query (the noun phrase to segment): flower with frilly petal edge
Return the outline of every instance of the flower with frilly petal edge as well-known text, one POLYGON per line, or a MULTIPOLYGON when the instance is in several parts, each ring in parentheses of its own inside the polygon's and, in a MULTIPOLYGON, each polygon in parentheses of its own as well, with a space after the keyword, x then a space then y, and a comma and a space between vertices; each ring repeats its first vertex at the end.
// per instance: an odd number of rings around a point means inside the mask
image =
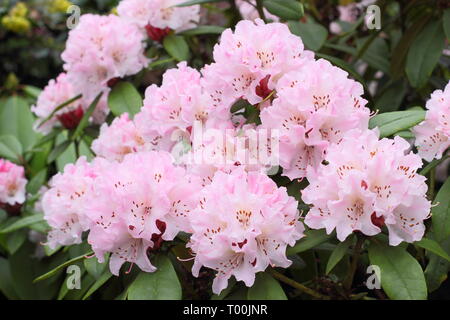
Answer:
POLYGON ((201 193, 199 205, 195 211, 191 213, 191 221, 193 232, 188 246, 193 251, 195 258, 193 269, 194 276, 198 276, 202 266, 218 271, 213 283, 213 292, 218 294, 227 286, 228 280, 232 275, 239 281, 244 281, 247 286, 252 286, 257 272, 263 271, 269 266, 287 267, 292 263, 286 257, 286 247, 294 245, 296 241, 302 237, 304 228, 299 219, 299 214, 296 200, 288 195, 285 188, 278 188, 274 182, 265 175, 255 172, 247 172, 242 169, 237 169, 229 174, 219 171, 215 175, 211 184, 205 187, 201 193))
POLYGON ((372 236, 381 232, 381 226, 386 225, 389 232, 389 241, 391 245, 398 245, 401 241, 411 242, 418 241, 424 236, 425 226, 423 221, 429 217, 431 204, 426 197, 427 186, 425 182, 426 178, 416 173, 422 165, 420 157, 411 152, 407 153, 410 147, 407 141, 397 136, 393 139, 386 139, 378 140, 378 131, 367 130, 363 131, 355 129, 348 133, 339 144, 334 144, 328 148, 326 158, 327 164, 322 164, 315 170, 309 169, 307 178, 310 184, 302 193, 302 200, 312 206, 305 219, 305 224, 314 229, 325 228, 328 234, 336 229, 338 240, 343 241, 354 231, 359 231, 368 236, 372 236))

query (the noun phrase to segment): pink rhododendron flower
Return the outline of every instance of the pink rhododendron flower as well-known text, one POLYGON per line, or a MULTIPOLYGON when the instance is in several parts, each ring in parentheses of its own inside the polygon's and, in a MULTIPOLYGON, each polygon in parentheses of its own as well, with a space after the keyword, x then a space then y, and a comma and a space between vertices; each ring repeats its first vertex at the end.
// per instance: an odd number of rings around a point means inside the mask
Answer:
POLYGON ((195 261, 192 273, 197 277, 202 266, 218 271, 213 283, 213 292, 217 294, 227 287, 228 279, 234 275, 238 281, 244 281, 247 286, 252 286, 257 272, 264 271, 269 265, 287 268, 292 263, 286 257, 286 245, 292 245, 303 236, 304 225, 299 221, 299 213, 297 209, 297 203, 293 198, 288 196, 285 188, 278 188, 274 182, 264 174, 253 172, 247 173, 240 168, 228 174, 220 171, 216 173, 211 184, 205 187, 201 193, 201 200, 197 209, 191 213, 191 222, 193 230, 193 234, 188 245, 195 255, 195 261))
POLYGON ((331 145, 327 150, 326 160, 329 164, 322 164, 316 170, 309 170, 307 177, 311 184, 302 192, 302 199, 312 206, 305 219, 305 223, 310 227, 316 229, 325 228, 328 234, 336 229, 338 240, 343 241, 354 231, 359 231, 368 236, 372 236, 381 232, 381 227, 385 224, 389 232, 389 241, 391 245, 398 245, 401 241, 412 242, 420 240, 424 236, 425 227, 423 221, 429 217, 431 205, 426 196, 427 186, 425 182, 426 178, 416 173, 422 165, 420 157, 413 153, 405 153, 410 147, 407 141, 397 136, 393 139, 386 139, 378 140, 378 131, 367 130, 363 131, 355 129, 345 135, 340 143, 331 145))
POLYGON ((215 63, 209 66, 211 78, 219 78, 230 86, 235 98, 245 98, 252 104, 256 104, 262 101, 264 97, 257 96, 256 88, 264 78, 270 76, 267 85, 270 90, 274 89, 277 82, 281 76, 290 71, 298 69, 304 61, 310 58, 310 54, 304 55, 302 40, 291 33, 286 25, 279 23, 273 23, 265 24, 261 19, 257 19, 253 22, 248 20, 241 21, 237 24, 234 32, 229 28, 222 33, 220 43, 215 46, 214 51, 215 63))
POLYGON ((48 244, 52 249, 59 245, 69 245, 77 243, 81 243, 82 232, 87 231, 91 225, 91 221, 86 215, 85 207, 88 195, 92 192, 93 184, 100 172, 99 169, 104 166, 104 161, 97 159, 95 164, 89 164, 85 157, 81 157, 75 164, 67 164, 63 173, 59 173, 52 178, 50 182, 50 187, 44 194, 40 205, 44 213, 44 217, 52 229, 48 235, 48 244))
POLYGON ((443 91, 441 90, 437 90, 432 93, 430 100, 428 100, 426 104, 427 111, 425 121, 424 121, 413 129, 416 136, 416 140, 415 144, 417 147, 419 155, 424 159, 431 162, 434 158, 440 159, 445 151, 450 147, 450 83, 448 83, 443 91))
POLYGON ((180 62, 176 68, 167 70, 163 76, 163 81, 161 86, 152 85, 146 89, 144 104, 140 113, 136 115, 135 120, 136 125, 139 131, 143 133, 145 137, 152 137, 156 134, 164 139, 178 131, 186 132, 193 126, 195 121, 203 123, 208 123, 208 126, 227 127, 232 127, 231 116, 229 109, 230 105, 225 105, 221 103, 215 104, 208 89, 203 88, 201 78, 201 74, 196 70, 187 66, 186 62, 180 62))
POLYGON ((190 210, 196 207, 196 198, 199 193, 200 186, 195 180, 186 178, 184 169, 174 166, 172 157, 167 152, 140 152, 126 155, 121 163, 114 162, 109 165, 96 180, 90 197, 86 204, 85 213, 92 222, 88 239, 98 259, 101 263, 105 253, 111 252, 110 269, 113 274, 118 275, 121 265, 126 262, 136 263, 144 271, 151 272, 156 269, 150 262, 147 255, 147 250, 155 247, 160 238, 164 240, 172 240, 180 230, 191 229, 185 223, 190 210))
POLYGON ((81 15, 80 20, 76 28, 70 31, 65 50, 61 55, 68 78, 74 87, 76 92, 82 93, 84 99, 90 102, 102 91, 108 92, 107 84, 112 79, 135 74, 145 67, 149 60, 144 55, 144 36, 136 26, 114 15, 103 16, 90 14, 81 15))
POLYGON ((119 16, 130 21, 140 27, 141 29, 147 26, 161 30, 170 29, 178 31, 194 28, 200 19, 200 6, 198 5, 183 7, 177 7, 175 6, 187 1, 181 0, 122 0, 119 4, 117 8, 119 16))
POLYGON ((25 175, 24 168, 4 159, 0 159, 0 204, 6 204, 12 206, 18 204, 23 204, 25 201, 25 197, 26 193, 25 189, 27 182, 25 175))
POLYGON ((96 155, 111 160, 121 161, 126 154, 132 153, 140 151, 151 150, 151 145, 148 144, 137 130, 135 125, 131 119, 130 121, 128 114, 125 113, 113 121, 111 125, 103 124, 100 129, 100 135, 92 144, 92 149, 96 155))
MULTIPOLYGON (((244 20, 255 20, 259 18, 260 18, 259 14, 256 8, 256 0, 236 0, 236 4, 244 20)), ((273 15, 270 13, 265 9, 264 8, 264 13, 267 19, 269 19, 273 21, 274 22, 278 22, 279 20, 278 16, 273 15)))
POLYGON ((273 102, 272 106, 265 108, 261 113, 262 127, 280 131, 280 164, 283 169, 283 174, 291 179, 305 177, 308 166, 315 168, 321 163, 330 144, 339 142, 347 131, 356 128, 362 129, 367 128, 370 112, 365 106, 366 102, 361 96, 363 92, 362 85, 348 78, 348 73, 337 67, 331 65, 327 60, 308 61, 300 70, 288 73, 279 80, 276 87, 277 97, 273 102))

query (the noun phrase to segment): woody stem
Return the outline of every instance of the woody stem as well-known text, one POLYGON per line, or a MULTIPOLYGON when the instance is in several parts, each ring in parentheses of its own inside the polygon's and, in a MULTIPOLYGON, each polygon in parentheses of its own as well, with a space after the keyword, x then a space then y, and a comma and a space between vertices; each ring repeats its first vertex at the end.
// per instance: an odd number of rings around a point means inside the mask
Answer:
POLYGON ((349 291, 351 290, 351 288, 358 264, 359 259, 361 252, 362 247, 365 240, 365 237, 359 234, 357 234, 357 240, 356 244, 353 249, 353 253, 350 268, 346 278, 343 284, 345 289, 349 291))
POLYGON ((289 278, 273 269, 268 269, 268 271, 273 277, 286 284, 290 285, 290 286, 299 290, 315 298, 324 300, 328 300, 331 299, 327 296, 321 294, 316 291, 305 286, 292 279, 289 278))

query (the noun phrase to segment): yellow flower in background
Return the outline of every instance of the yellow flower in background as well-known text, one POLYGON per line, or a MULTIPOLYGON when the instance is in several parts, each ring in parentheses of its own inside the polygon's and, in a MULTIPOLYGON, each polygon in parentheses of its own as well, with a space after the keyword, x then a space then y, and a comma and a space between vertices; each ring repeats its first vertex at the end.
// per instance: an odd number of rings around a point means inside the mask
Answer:
POLYGON ((2 18, 1 23, 4 27, 6 29, 16 33, 24 33, 28 31, 31 27, 31 24, 29 20, 21 16, 13 16, 7 15, 2 18))
POLYGON ((110 11, 110 14, 118 15, 117 7, 113 7, 110 11))
POLYGON ((28 7, 23 2, 18 2, 11 10, 10 9, 9 16, 14 17, 19 17, 24 18, 27 16, 28 12, 28 7))
POLYGON ((73 4, 70 1, 66 0, 50 0, 49 7, 49 12, 54 13, 66 13, 68 8, 73 4))

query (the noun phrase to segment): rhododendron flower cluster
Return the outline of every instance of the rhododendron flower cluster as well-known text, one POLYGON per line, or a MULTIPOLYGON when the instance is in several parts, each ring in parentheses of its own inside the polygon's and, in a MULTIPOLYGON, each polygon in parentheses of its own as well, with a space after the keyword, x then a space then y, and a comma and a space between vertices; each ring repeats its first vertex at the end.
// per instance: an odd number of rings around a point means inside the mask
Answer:
POLYGON ((300 70, 289 72, 280 79, 276 86, 277 96, 272 105, 264 109, 261 114, 262 127, 280 130, 280 164, 284 169, 283 174, 291 179, 305 177, 308 167, 316 167, 321 163, 330 144, 338 143, 349 130, 356 128, 363 129, 367 128, 370 112, 365 106, 367 101, 362 98, 363 90, 362 85, 355 81, 348 78, 348 74, 341 69, 333 66, 324 59, 307 61, 300 70))
POLYGON ((126 154, 133 153, 140 151, 152 150, 138 131, 133 121, 129 119, 129 115, 125 113, 119 117, 113 120, 113 121, 109 127, 106 123, 101 126, 99 136, 92 144, 92 149, 96 155, 111 160, 121 161, 126 154))
POLYGON ((234 31, 228 29, 222 33, 220 43, 215 46, 213 55, 216 62, 208 66, 209 70, 205 78, 212 83, 218 83, 227 86, 235 98, 244 98, 252 104, 260 103, 266 97, 266 93, 275 88, 277 81, 286 73, 297 69, 306 61, 312 58, 311 52, 304 52, 304 47, 301 39, 291 33, 286 25, 279 23, 265 24, 260 18, 253 21, 246 20, 238 22, 234 31))
POLYGON ((150 38, 156 41, 160 41, 171 30, 179 32, 187 29, 194 28, 200 19, 200 6, 196 5, 183 7, 175 7, 186 1, 182 0, 122 0, 117 7, 117 11, 119 16, 133 23, 142 29, 145 28, 150 38))
POLYGON ((238 280, 244 281, 247 286, 252 286, 257 272, 263 271, 269 266, 288 267, 291 263, 286 256, 286 245, 292 245, 303 236, 304 225, 299 221, 299 213, 295 199, 288 196, 285 188, 278 188, 274 182, 264 174, 253 172, 247 173, 240 168, 228 174, 220 171, 216 173, 211 184, 203 189, 199 206, 191 215, 193 234, 188 245, 195 255, 195 262, 193 268, 193 275, 198 276, 200 268, 204 266, 216 270, 217 274, 213 284, 213 292, 218 294, 227 286, 228 280, 232 275, 238 280))
POLYGON ((142 152, 126 156, 122 162, 112 162, 98 158, 90 165, 83 157, 76 164, 66 166, 64 173, 55 176, 43 198, 42 205, 46 219, 52 229, 48 236, 48 245, 54 247, 59 244, 66 245, 81 242, 82 232, 90 230, 88 240, 99 260, 103 261, 105 253, 111 252, 110 269, 117 276, 122 264, 126 262, 136 263, 142 270, 150 272, 155 270, 147 256, 147 249, 156 247, 162 240, 172 240, 180 230, 191 230, 187 221, 187 214, 196 207, 200 185, 197 178, 187 179, 183 168, 172 166, 173 158, 166 152, 142 152))
POLYGON ((0 205, 8 205, 12 206, 18 204, 23 204, 25 201, 26 190, 25 189, 27 182, 25 177, 25 173, 24 168, 4 159, 0 159, 0 205))
POLYGON ((101 90, 107 90, 108 82, 113 79, 135 74, 145 67, 148 61, 144 54, 144 39, 142 34, 136 26, 114 15, 103 16, 90 14, 81 15, 80 20, 76 28, 70 31, 65 50, 61 56, 64 62, 64 68, 68 74, 68 78, 74 87, 75 91, 83 94, 84 99, 93 100, 101 90))
POLYGON ((435 158, 440 159, 445 151, 450 147, 450 83, 448 83, 443 91, 441 90, 437 90, 432 93, 431 98, 427 101, 426 106, 427 110, 426 115, 426 119, 420 124, 413 129, 416 137, 415 145, 416 145, 420 156, 427 161, 431 161, 435 158))
POLYGON ((81 157, 75 164, 68 164, 65 168, 63 173, 59 173, 52 178, 49 184, 49 189, 44 194, 40 205, 44 213, 44 217, 52 229, 48 235, 48 244, 52 249, 59 245, 69 245, 81 242, 82 232, 88 230, 91 224, 89 219, 86 215, 85 206, 87 200, 87 196, 91 193, 94 182, 97 177, 100 166, 99 160, 96 160, 96 164, 89 164, 85 157, 81 157))
POLYGON ((338 240, 343 241, 354 231, 359 231, 368 236, 372 236, 381 232, 381 226, 386 225, 389 231, 389 241, 391 245, 398 245, 401 241, 412 242, 420 240, 424 236, 425 227, 422 220, 429 218, 431 204, 426 197, 427 186, 425 182, 426 178, 416 173, 422 165, 421 158, 412 152, 406 153, 411 148, 407 141, 399 137, 378 140, 378 131, 367 131, 353 130, 343 137, 342 141, 338 144, 334 144, 328 148, 326 158, 327 164, 320 165, 317 171, 309 170, 307 178, 311 184, 302 192, 302 199, 312 206, 305 219, 305 223, 310 227, 316 229, 325 228, 328 234, 336 229, 338 240))

